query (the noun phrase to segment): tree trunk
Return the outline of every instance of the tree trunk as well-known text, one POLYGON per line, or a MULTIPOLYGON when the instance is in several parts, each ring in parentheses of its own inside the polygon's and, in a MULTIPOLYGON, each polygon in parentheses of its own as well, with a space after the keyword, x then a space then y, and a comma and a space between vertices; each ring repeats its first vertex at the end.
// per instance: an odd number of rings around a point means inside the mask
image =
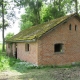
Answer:
POLYGON ((78 13, 78 5, 77 0, 75 0, 75 5, 76 13, 78 13))
POLYGON ((59 0, 59 13, 61 10, 61 0, 59 0))
POLYGON ((2 40, 3 38, 2 50, 4 53, 5 49, 5 45, 4 32, 4 1, 2 0, 2 40))

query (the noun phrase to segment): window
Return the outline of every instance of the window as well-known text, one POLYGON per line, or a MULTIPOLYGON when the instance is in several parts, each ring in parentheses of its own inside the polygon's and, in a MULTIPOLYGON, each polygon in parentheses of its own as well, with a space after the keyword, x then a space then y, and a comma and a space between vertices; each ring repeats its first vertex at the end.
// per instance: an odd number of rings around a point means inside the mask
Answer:
POLYGON ((77 25, 75 25, 75 32, 77 29, 77 25))
POLYGON ((71 23, 69 26, 69 30, 71 30, 71 23))
POLYGON ((29 51, 29 44, 26 43, 25 46, 25 51, 29 51))
POLYGON ((54 52, 62 52, 63 44, 61 43, 57 43, 59 44, 55 44, 54 47, 54 52))

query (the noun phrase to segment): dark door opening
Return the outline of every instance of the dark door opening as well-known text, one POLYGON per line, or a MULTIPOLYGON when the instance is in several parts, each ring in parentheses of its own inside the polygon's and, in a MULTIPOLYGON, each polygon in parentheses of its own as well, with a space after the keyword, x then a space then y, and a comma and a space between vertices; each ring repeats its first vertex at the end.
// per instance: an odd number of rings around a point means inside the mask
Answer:
POLYGON ((15 44, 15 57, 17 60, 17 44, 15 44))

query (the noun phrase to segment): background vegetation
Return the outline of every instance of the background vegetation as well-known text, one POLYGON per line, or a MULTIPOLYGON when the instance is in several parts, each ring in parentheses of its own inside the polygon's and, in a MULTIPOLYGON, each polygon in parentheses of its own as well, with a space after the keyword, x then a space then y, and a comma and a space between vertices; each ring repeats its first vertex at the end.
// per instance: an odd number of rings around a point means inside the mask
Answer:
POLYGON ((25 12, 21 17, 20 31, 21 30, 23 30, 31 26, 32 24, 34 26, 35 25, 43 23, 48 21, 52 19, 58 18, 67 14, 76 13, 74 12, 78 13, 79 11, 79 7, 80 9, 79 5, 80 7, 79 0, 26 0, 28 1, 24 0, 25 1, 19 0, 21 1, 13 0, 17 3, 17 7, 24 7, 25 8, 25 12))

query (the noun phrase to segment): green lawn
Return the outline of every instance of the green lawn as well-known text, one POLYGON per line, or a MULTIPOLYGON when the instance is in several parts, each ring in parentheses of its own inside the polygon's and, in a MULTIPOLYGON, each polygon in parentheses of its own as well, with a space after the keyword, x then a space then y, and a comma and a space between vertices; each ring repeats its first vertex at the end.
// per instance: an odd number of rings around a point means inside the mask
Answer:
POLYGON ((21 60, 18 60, 12 57, 6 56, 6 52, 2 52, 2 44, 0 44, 0 71, 7 70, 7 69, 11 69, 14 65, 16 63, 20 61, 21 60))

